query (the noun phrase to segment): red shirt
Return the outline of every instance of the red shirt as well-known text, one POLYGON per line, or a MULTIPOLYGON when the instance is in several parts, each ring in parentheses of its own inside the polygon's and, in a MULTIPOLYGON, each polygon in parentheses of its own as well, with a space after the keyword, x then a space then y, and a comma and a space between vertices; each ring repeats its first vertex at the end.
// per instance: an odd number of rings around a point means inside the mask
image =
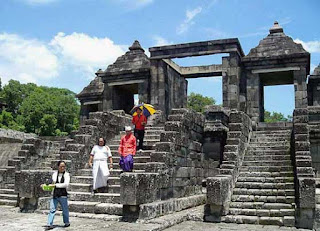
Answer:
POLYGON ((118 151, 121 156, 125 157, 129 155, 129 154, 134 155, 135 155, 136 151, 136 140, 135 136, 131 133, 130 135, 126 135, 122 136, 119 147, 118 151))
POLYGON ((137 115, 133 116, 132 121, 132 122, 135 126, 135 129, 142 130, 146 129, 145 128, 145 124, 147 123, 147 119, 145 115, 141 114, 142 115, 137 115), (145 123, 143 126, 142 122, 146 122, 145 123))

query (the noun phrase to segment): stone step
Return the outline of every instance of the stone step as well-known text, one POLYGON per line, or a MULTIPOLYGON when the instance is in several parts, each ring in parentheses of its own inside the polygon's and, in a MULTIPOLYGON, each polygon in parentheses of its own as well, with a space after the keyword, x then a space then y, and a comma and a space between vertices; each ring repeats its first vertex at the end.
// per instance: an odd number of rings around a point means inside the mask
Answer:
POLYGON ((71 159, 73 159, 80 154, 79 153, 78 151, 60 151, 60 155, 61 159, 66 160, 71 159))
POLYGON ((290 157, 290 151, 288 150, 247 150, 246 156, 259 156, 264 155, 262 156, 267 155, 289 155, 290 157))
POLYGON ((287 146, 285 147, 290 146, 290 140, 285 140, 287 141, 259 141, 253 142, 255 141, 250 141, 249 145, 252 146, 287 146))
MULTIPOLYGON (((92 182, 91 184, 75 183, 70 183, 70 190, 74 192, 92 192, 92 182)), ((113 185, 109 184, 107 187, 108 194, 109 193, 120 193, 120 185, 113 185)))
POLYGON ((96 119, 87 119, 84 121, 85 125, 89 125, 96 126, 100 123, 98 122, 102 120, 96 119))
POLYGON ((6 184, 3 186, 7 189, 13 189, 14 190, 15 189, 15 185, 13 184, 6 184))
MULTIPOLYGON (((71 182, 74 183, 91 184, 92 184, 93 180, 93 177, 91 176, 74 176, 71 178, 71 182)), ((112 185, 116 184, 120 184, 120 177, 108 177, 108 183, 112 185)))
POLYGON ((85 145, 83 144, 70 143, 66 145, 65 151, 74 151, 78 152, 84 149, 85 147, 85 145))
MULTIPOLYGON (((73 143, 74 141, 74 143, 87 144, 89 141, 90 143, 90 140, 92 136, 93 135, 85 134, 76 134, 74 137, 73 143)), ((66 140, 66 144, 69 143, 71 142, 67 142, 66 140)))
POLYGON ((23 163, 27 161, 27 157, 25 156, 17 156, 13 157, 13 160, 19 160, 23 163))
POLYGON ((69 201, 69 211, 72 212, 90 213, 107 214, 118 215, 122 215, 122 205, 118 204, 114 204, 108 203, 109 204, 104 203, 94 202, 74 201, 69 201))
POLYGON ((290 135, 291 133, 291 129, 286 129, 280 130, 281 129, 277 130, 263 130, 253 131, 253 134, 286 134, 290 135))
POLYGON ((258 182, 275 183, 279 183, 294 182, 294 177, 261 177, 257 176, 249 177, 240 177, 240 175, 237 179, 237 182, 258 182))
POLYGON ((271 136, 273 137, 266 136, 260 137, 261 136, 257 136, 255 137, 251 137, 250 142, 250 143, 253 142, 253 143, 258 142, 290 142, 290 138, 281 136, 279 137, 275 137, 271 136))
POLYGON ((245 161, 258 161, 256 160, 265 161, 274 161, 287 160, 291 160, 291 156, 289 155, 260 155, 262 156, 256 155, 245 155, 244 160, 245 161))
MULTIPOLYGON (((147 136, 145 136, 144 139, 143 144, 146 146, 151 146, 158 142, 160 142, 160 136, 155 138, 151 138, 147 136)), ((118 140, 113 140, 109 142, 108 143, 107 145, 110 147, 111 150, 111 147, 118 148, 120 143, 120 139, 118 140)))
MULTIPOLYGON (((134 158, 137 157, 150 157, 151 153, 155 152, 153 151, 155 150, 137 150, 136 152, 136 156, 135 154, 134 158)), ((118 149, 116 150, 111 150, 111 153, 113 157, 115 157, 119 156, 118 149)))
POLYGON ((293 167, 291 166, 243 166, 240 170, 240 172, 275 172, 292 171, 293 173, 293 167))
POLYGON ((21 156, 26 157, 30 156, 30 152, 27 150, 21 150, 18 152, 18 156, 21 156))
POLYGON ((295 204, 293 203, 288 204, 286 203, 276 203, 258 202, 231 202, 230 204, 230 208, 234 208, 249 209, 295 209, 295 204))
POLYGON ((238 188, 234 188, 233 193, 233 195, 242 195, 267 196, 294 196, 295 194, 295 190, 293 189, 263 189, 265 190, 258 189, 254 189, 238 188))
POLYGON ((256 182, 240 182, 238 181, 235 186, 237 188, 255 189, 262 189, 260 190, 267 189, 294 189, 294 184, 293 182, 279 183, 274 183, 256 182))
POLYGON ((293 216, 276 217, 262 216, 261 217, 257 216, 236 215, 228 215, 223 217, 222 217, 221 221, 227 223, 247 224, 251 224, 270 225, 283 226, 294 227, 295 223, 295 217, 293 216))
POLYGON ((15 194, 14 189, 0 188, 0 194, 15 194))
POLYGON ((156 130, 164 131, 164 127, 162 126, 147 126, 149 125, 145 126, 145 131, 149 131, 156 130))
POLYGON ((242 215, 253 216, 257 216, 261 217, 262 216, 275 217, 294 216, 295 214, 295 209, 250 209, 234 208, 230 208, 229 213, 229 214, 234 215, 242 215))
MULTIPOLYGON (((92 176, 92 169, 82 169, 79 171, 79 175, 84 176, 92 176)), ((112 169, 114 170, 110 171, 110 177, 114 176, 118 176, 119 177, 121 173, 121 170, 119 169, 112 169)), ((145 171, 143 170, 138 170, 134 169, 133 172, 135 172, 140 173, 145 171)))
POLYGON ((251 145, 248 147, 248 151, 256 151, 263 150, 261 151, 266 150, 284 150, 289 151, 290 147, 288 146, 268 146, 270 145, 262 146, 263 145, 259 146, 260 145, 256 146, 251 146, 251 145))
POLYGON ((243 160, 243 165, 241 166, 292 166, 292 164, 291 160, 284 160, 268 161, 264 160, 258 161, 251 161, 245 160, 244 162, 243 160))
POLYGON ((13 206, 17 206, 17 200, 12 200, 4 199, 0 199, 0 205, 13 206))
MULTIPOLYGON (((138 154, 134 156, 134 163, 145 163, 150 162, 150 156, 138 156, 139 154, 138 152, 138 154)), ((120 156, 113 156, 112 158, 114 163, 117 164, 118 164, 120 160, 120 156)))
POLYGON ((17 201, 18 197, 18 195, 16 194, 0 194, 0 200, 12 200, 17 201))
POLYGON ((21 166, 21 161, 16 159, 9 159, 8 162, 8 166, 12 166, 16 167, 17 170, 19 170, 21 166))
POLYGON ((295 196, 263 196, 255 195, 257 196, 251 195, 232 195, 232 196, 231 200, 234 202, 256 202, 275 203, 285 203, 290 204, 295 203, 295 196))
POLYGON ((68 192, 70 200, 73 201, 87 201, 91 202, 110 203, 120 203, 120 194, 118 193, 94 193, 94 194, 90 192, 75 192, 72 191, 68 192))

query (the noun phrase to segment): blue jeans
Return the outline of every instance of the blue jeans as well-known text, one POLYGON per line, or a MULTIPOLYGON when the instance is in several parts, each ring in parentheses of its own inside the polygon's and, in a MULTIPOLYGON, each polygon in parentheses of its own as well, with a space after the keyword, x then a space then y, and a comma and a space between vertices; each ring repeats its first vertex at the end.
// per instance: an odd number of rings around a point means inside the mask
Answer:
POLYGON ((50 202, 50 211, 48 215, 48 225, 51 226, 53 225, 53 222, 55 215, 58 203, 59 202, 62 208, 63 214, 63 220, 64 224, 69 224, 69 213, 68 202, 68 198, 66 197, 59 197, 57 198, 52 198, 50 202))

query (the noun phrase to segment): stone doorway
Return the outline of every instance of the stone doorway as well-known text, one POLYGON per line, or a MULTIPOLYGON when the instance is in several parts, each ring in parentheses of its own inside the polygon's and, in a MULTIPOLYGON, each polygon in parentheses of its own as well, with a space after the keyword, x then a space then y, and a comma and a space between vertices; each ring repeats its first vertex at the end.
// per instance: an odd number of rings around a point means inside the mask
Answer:
POLYGON ((125 113, 129 114, 134 105, 134 96, 138 94, 138 84, 136 83, 134 84, 130 84, 114 86, 113 99, 112 98, 113 102, 114 110, 123 110, 126 112, 125 113))
MULTIPOLYGON (((259 101, 260 111, 259 122, 265 122, 264 115, 265 107, 266 91, 266 87, 277 86, 282 86, 289 85, 288 87, 292 86, 292 90, 294 91, 293 85, 294 83, 294 78, 293 71, 283 71, 281 72, 275 72, 261 73, 259 74, 260 84, 259 88, 260 94, 260 103, 259 101)), ((293 110, 294 108, 294 98, 292 99, 293 103, 293 110)), ((280 112, 281 108, 278 109, 280 110, 275 110, 276 112, 280 112)), ((284 116, 288 116, 286 115, 284 114, 284 116)))

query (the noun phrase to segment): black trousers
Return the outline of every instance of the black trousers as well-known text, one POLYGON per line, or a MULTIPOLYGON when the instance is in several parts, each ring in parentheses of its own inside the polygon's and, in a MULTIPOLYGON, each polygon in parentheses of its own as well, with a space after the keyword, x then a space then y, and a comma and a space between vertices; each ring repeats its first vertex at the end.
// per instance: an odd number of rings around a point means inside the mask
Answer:
POLYGON ((136 137, 137 141, 139 141, 137 146, 137 150, 142 149, 143 149, 143 142, 145 131, 146 130, 142 130, 134 129, 134 136, 136 137))

